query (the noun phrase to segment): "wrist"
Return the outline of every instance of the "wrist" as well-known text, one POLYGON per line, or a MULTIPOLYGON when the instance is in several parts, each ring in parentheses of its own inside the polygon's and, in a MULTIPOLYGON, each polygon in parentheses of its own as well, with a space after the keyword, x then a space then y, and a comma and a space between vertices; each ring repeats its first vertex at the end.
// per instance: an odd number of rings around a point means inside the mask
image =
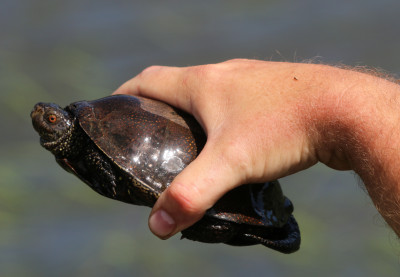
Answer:
POLYGON ((341 80, 330 85, 328 91, 321 93, 319 117, 319 129, 324 149, 331 153, 331 157, 347 162, 350 168, 362 175, 365 168, 364 160, 381 161, 391 160, 392 154, 398 155, 395 150, 388 154, 388 149, 398 149, 399 143, 399 115, 400 107, 399 103, 400 87, 396 84, 381 78, 358 72, 340 69, 336 69, 331 72, 335 80, 341 80))
POLYGON ((400 172, 399 168, 400 160, 400 119, 399 115, 400 109, 400 87, 395 83, 368 74, 338 69, 335 74, 340 83, 331 84, 330 90, 321 93, 317 100, 319 105, 315 104, 319 109, 318 118, 315 125, 318 135, 316 151, 319 160, 334 168, 341 169, 352 169, 360 176, 377 209, 400 237, 400 216, 399 212, 400 202, 400 172))

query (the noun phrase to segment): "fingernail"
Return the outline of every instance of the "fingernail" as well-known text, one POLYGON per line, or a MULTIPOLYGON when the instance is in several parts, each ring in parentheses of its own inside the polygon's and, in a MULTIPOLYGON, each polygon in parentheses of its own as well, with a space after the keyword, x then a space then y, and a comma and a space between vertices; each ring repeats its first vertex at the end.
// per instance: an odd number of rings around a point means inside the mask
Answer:
POLYGON ((174 220, 168 213, 163 210, 158 210, 150 217, 149 222, 149 226, 152 232, 157 236, 161 238, 165 238, 168 237, 175 228, 176 224, 174 220))

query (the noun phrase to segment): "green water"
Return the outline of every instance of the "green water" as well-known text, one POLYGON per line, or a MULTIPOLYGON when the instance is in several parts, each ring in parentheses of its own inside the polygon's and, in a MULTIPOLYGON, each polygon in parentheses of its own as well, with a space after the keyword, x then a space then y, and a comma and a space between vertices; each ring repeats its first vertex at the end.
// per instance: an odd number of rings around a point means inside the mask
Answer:
POLYGON ((217 62, 236 57, 296 61, 318 57, 328 63, 363 64, 383 68, 395 74, 400 73, 400 38, 398 34, 400 2, 396 1, 239 1, 93 1, 3 0, 0 4, 0 247, 0 276, 190 276, 308 276, 399 276, 400 269, 399 254, 400 245, 393 234, 384 224, 355 176, 348 172, 336 172, 320 165, 301 173, 282 179, 283 189, 295 206, 295 214, 302 231, 302 248, 295 254, 283 255, 260 246, 239 248, 222 245, 209 245, 173 238, 167 241, 160 241, 147 230, 147 218, 150 209, 120 203, 103 198, 93 192, 76 178, 59 168, 50 153, 41 148, 30 122, 29 113, 37 101, 51 101, 64 105, 77 100, 98 98, 109 94, 121 84, 147 66, 157 64, 181 66, 217 62))

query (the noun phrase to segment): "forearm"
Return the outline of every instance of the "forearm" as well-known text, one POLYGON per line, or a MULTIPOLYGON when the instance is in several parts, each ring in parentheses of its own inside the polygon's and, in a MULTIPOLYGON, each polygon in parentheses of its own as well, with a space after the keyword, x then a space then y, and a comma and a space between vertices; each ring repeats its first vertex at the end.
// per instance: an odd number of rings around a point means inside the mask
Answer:
POLYGON ((327 151, 319 155, 322 161, 333 167, 345 159, 349 165, 362 179, 375 205, 388 224, 392 227, 398 236, 400 236, 400 120, 400 87, 396 84, 374 76, 346 70, 333 70, 334 79, 339 80, 337 84, 333 86, 329 96, 324 93, 320 93, 319 106, 324 108, 319 113, 320 118, 316 126, 321 136, 319 143, 327 151), (331 101, 325 102, 327 98, 331 101))
POLYGON ((399 237, 400 235, 400 128, 399 121, 400 107, 399 102, 400 90, 398 86, 387 82, 379 81, 369 88, 374 90, 367 91, 368 97, 365 99, 361 99, 361 104, 366 103, 359 112, 360 119, 354 118, 355 120, 349 122, 354 129, 359 129, 354 134, 353 140, 360 143, 353 146, 349 145, 350 162, 354 170, 362 179, 375 205, 385 219, 392 227, 399 237))

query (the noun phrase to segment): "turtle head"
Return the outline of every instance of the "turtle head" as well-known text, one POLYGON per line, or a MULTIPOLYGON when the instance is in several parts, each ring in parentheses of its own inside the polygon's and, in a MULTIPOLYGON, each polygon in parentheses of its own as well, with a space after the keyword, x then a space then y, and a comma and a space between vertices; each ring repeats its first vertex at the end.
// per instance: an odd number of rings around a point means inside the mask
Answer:
POLYGON ((41 144, 45 147, 50 144, 54 144, 70 130, 73 122, 71 115, 59 106, 55 104, 51 103, 37 103, 34 107, 31 113, 32 123, 34 128, 39 134, 41 138, 41 144))

